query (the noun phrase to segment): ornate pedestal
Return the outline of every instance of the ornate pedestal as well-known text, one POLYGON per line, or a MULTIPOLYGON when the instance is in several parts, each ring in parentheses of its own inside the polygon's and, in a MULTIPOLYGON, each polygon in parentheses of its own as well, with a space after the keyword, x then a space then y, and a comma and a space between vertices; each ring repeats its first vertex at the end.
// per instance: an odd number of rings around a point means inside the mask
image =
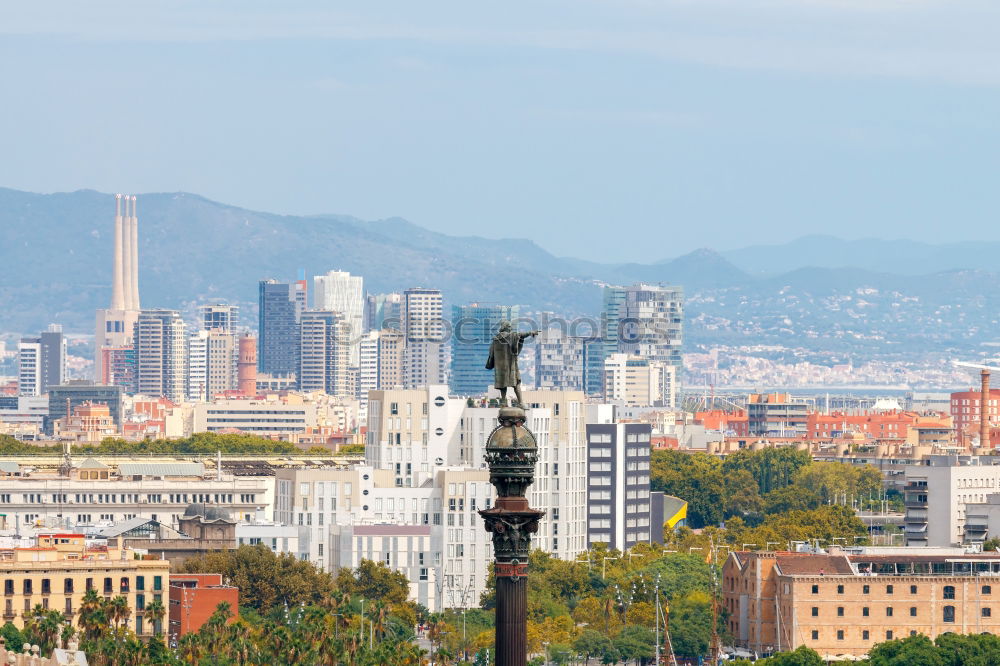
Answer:
POLYGON ((500 409, 498 419, 500 423, 489 436, 486 447, 486 461, 490 470, 490 479, 497 491, 497 500, 492 508, 479 511, 484 520, 486 530, 492 534, 495 558, 496 594, 496 666, 525 666, 527 660, 526 629, 528 559, 530 548, 530 535, 537 532, 539 520, 544 513, 530 508, 524 493, 533 481, 538 446, 533 435, 524 425, 526 416, 521 408, 505 408, 500 409))

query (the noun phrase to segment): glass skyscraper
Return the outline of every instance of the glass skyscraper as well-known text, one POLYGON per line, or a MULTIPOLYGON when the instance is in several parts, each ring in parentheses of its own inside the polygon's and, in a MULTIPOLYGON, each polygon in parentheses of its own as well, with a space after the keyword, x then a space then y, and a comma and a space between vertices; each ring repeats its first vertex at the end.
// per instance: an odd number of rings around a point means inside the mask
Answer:
POLYGON ((295 285, 290 283, 280 283, 272 279, 259 282, 258 371, 275 376, 297 375, 299 368, 299 320, 295 285))
POLYGON ((484 394, 493 386, 493 371, 485 368, 492 338, 498 329, 501 321, 511 321, 515 327, 519 312, 518 306, 490 305, 471 304, 464 306, 452 306, 451 366, 450 391, 453 395, 466 396, 474 396, 484 394))

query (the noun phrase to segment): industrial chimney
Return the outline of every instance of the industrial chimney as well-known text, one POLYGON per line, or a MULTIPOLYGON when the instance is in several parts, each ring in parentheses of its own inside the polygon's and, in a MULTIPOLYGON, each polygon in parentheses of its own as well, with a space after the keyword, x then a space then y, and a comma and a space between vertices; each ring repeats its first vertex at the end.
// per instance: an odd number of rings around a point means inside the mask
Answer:
POLYGON ((980 448, 986 448, 990 447, 990 423, 989 419, 990 377, 990 370, 983 368, 981 371, 981 387, 980 410, 980 448))

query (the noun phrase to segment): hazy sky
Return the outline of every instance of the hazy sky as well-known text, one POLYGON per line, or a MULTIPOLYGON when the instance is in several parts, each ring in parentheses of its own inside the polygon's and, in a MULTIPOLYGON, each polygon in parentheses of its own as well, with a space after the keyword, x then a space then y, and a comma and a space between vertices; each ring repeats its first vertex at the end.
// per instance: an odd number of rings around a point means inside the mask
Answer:
POLYGON ((1000 4, 994 0, 659 0, 456 2, 366 0, 362 2, 22 2, 0 8, 0 186, 47 192, 85 188, 131 192, 186 190, 250 208, 285 213, 346 213, 370 220, 396 215, 442 232, 531 238, 554 253, 611 261, 651 261, 705 246, 722 249, 791 239, 809 233, 919 239, 1000 239, 997 178, 1000 159, 1000 4))

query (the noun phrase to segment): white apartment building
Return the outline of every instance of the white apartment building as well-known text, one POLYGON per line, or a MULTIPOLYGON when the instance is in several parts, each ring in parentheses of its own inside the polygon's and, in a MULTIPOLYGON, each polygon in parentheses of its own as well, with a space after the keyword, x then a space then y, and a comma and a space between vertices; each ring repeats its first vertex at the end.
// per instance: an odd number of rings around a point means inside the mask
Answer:
POLYGON ((392 471, 361 466, 348 469, 283 469, 277 471, 274 520, 308 531, 308 546, 301 549, 309 560, 326 569, 357 565, 362 558, 386 561, 412 579, 414 598, 430 608, 441 608, 446 595, 455 595, 454 589, 468 589, 468 604, 474 607, 485 588, 488 563, 492 555, 492 545, 476 511, 492 504, 493 491, 487 470, 440 467, 419 487, 397 486, 392 471), (409 543, 405 551, 386 555, 385 549, 392 544, 391 538, 402 536, 390 528, 399 526, 424 527, 404 536, 421 537, 416 545, 409 543), (427 581, 421 579, 420 568, 434 568, 427 581), (432 582, 436 585, 435 597, 428 597, 430 587, 418 584, 432 582), (357 531, 361 525, 372 529, 357 531))
POLYGON ((109 465, 88 458, 75 466, 67 474, 23 471, 23 476, 6 478, 0 488, 0 514, 6 514, 8 524, 30 525, 39 524, 56 526, 95 523, 101 521, 117 522, 137 517, 149 518, 174 527, 189 504, 199 502, 215 504, 229 509, 237 520, 246 521, 264 517, 270 509, 271 482, 269 478, 238 477, 228 474, 206 473, 201 463, 121 463, 109 465))
POLYGON ((1000 492, 1000 461, 991 456, 930 455, 919 465, 907 465, 904 471, 905 476, 904 495, 906 508, 905 523, 906 545, 939 547, 960 545, 967 540, 976 540, 967 537, 965 528, 967 512, 982 513, 982 505, 989 502, 988 495, 1000 492))
POLYGON ((277 554, 290 554, 299 559, 308 559, 308 531, 304 528, 263 521, 250 523, 242 522, 235 524, 237 545, 256 545, 263 544, 277 554))
POLYGON ((209 403, 200 403, 189 406, 193 417, 192 432, 212 432, 230 429, 237 429, 244 432, 266 436, 279 435, 301 432, 307 427, 317 426, 317 404, 288 396, 288 400, 248 399, 216 400, 209 403))

